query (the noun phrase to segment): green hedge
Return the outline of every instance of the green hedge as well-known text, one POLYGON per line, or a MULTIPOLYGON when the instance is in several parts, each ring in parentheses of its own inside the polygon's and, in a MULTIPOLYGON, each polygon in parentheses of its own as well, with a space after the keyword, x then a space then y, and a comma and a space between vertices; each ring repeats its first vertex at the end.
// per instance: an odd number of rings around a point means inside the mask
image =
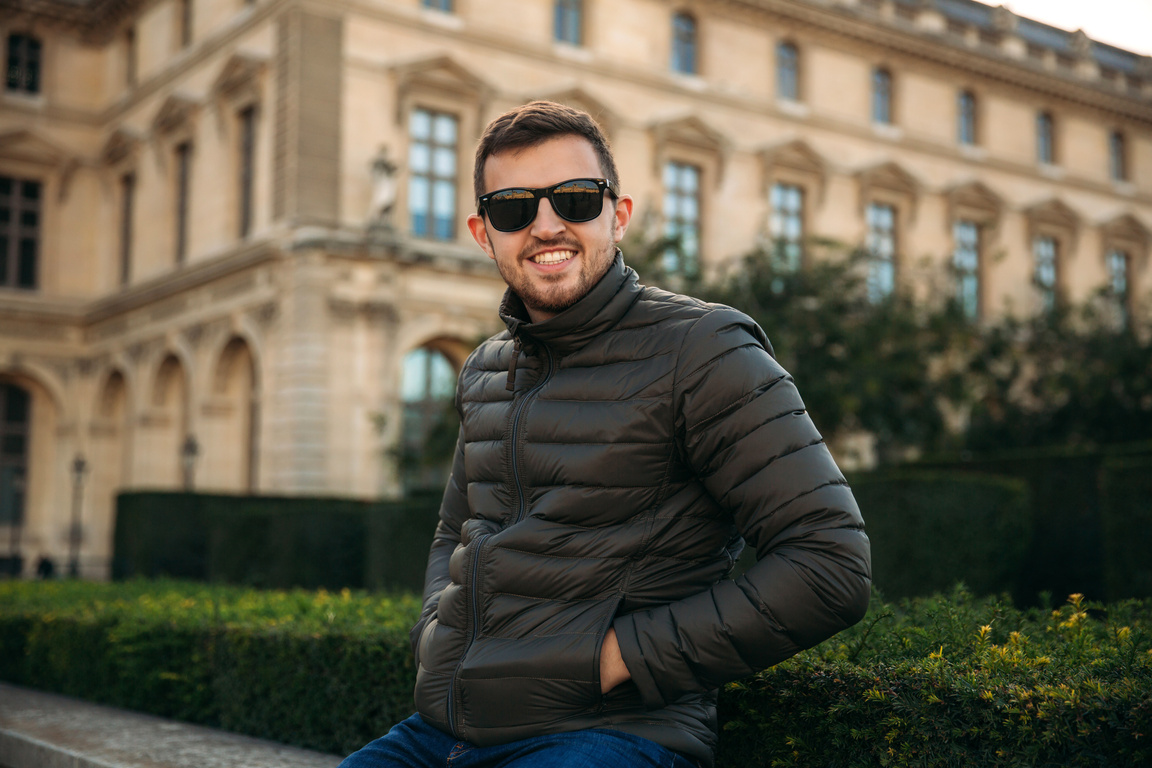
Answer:
POLYGON ((850 479, 853 491, 864 515, 872 549, 873 581, 890 598, 928 595, 949 588, 960 580, 977 594, 996 594, 1019 582, 1029 528, 1029 496, 1027 486, 1021 481, 998 477, 924 471, 900 470, 861 474, 850 479))
POLYGON ((1108 595, 1113 598, 1134 597, 1152 597, 1152 457, 1133 457, 1129 458, 1113 458, 1105 462, 1101 475, 1105 568, 1108 595))
MULTIPOLYGON (((1021 611, 1004 602, 956 593, 889 605, 875 600, 863 623, 773 669, 724 689, 721 694, 719 768, 743 766, 1143 766, 1152 762, 1152 600, 1097 605, 1075 596, 1065 606, 1021 611)), ((0 679, 229 729, 328 752, 347 753, 370 741, 412 711, 413 670, 406 630, 419 611, 416 597, 318 592, 266 592, 199 584, 131 581, 119 584, 0 582, 0 679)))
POLYGON ((134 492, 119 495, 114 539, 113 578, 122 579, 138 576, 179 578, 271 588, 321 588, 422 589, 425 562, 437 519, 439 496, 419 495, 401 501, 377 502, 330 498, 237 496, 159 492, 134 492))
POLYGON ((1097 599, 1114 597, 1106 591, 1102 514, 1101 472, 1105 462, 1115 458, 1152 456, 1152 443, 1134 443, 1106 448, 1062 447, 954 457, 934 457, 918 462, 910 467, 953 474, 990 474, 1016 478, 1027 483, 1031 496, 1030 528, 1021 579, 1012 588, 1013 597, 1022 605, 1034 604, 1042 592, 1058 595, 1083 593, 1097 599))

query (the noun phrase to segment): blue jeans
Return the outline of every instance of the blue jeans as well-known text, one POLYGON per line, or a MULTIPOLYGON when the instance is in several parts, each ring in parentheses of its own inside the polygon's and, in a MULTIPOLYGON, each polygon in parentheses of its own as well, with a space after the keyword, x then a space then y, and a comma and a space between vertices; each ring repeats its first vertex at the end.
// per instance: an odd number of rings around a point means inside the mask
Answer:
POLYGON ((460 741, 427 724, 416 714, 395 726, 386 734, 345 759, 339 768, 670 768, 696 768, 695 763, 648 739, 608 729, 594 729, 534 737, 501 745, 481 747, 460 741))

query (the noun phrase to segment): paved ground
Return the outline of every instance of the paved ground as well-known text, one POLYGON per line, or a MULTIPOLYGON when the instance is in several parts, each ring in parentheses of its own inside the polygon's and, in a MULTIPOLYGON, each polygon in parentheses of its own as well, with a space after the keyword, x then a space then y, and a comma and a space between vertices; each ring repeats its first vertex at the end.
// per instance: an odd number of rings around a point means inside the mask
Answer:
POLYGON ((335 768, 341 758, 217 730, 94 704, 70 698, 0 683, 0 768, 335 768))

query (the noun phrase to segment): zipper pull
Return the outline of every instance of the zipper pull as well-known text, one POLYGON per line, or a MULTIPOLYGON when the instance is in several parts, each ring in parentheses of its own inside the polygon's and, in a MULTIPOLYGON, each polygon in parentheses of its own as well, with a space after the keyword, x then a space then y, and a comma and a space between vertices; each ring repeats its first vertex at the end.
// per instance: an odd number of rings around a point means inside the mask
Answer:
POLYGON ((515 377, 517 362, 522 346, 519 337, 514 337, 514 348, 512 357, 510 362, 506 387, 506 391, 515 391, 515 377))

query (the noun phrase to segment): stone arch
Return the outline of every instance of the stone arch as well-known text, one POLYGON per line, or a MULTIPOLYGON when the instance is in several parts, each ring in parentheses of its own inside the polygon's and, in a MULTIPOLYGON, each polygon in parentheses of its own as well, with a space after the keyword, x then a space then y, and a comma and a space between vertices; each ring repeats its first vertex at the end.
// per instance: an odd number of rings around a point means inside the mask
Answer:
POLYGON ((133 433, 130 383, 121 367, 111 367, 105 374, 98 389, 88 436, 86 455, 88 470, 85 519, 90 534, 85 541, 85 551, 88 557, 103 563, 111 562, 116 496, 130 484, 131 449, 133 433))
POLYGON ((261 386, 259 369, 249 341, 238 334, 227 337, 217 353, 213 363, 209 396, 205 400, 200 414, 199 427, 203 487, 227 491, 255 491, 257 483, 260 390, 261 386))
MULTIPOLYGON (((59 385, 49 377, 37 375, 29 369, 35 366, 21 365, 0 370, 0 385, 5 391, 4 438, 7 447, 0 459, 0 558, 21 558, 25 568, 30 567, 43 554, 63 566, 67 553, 67 484, 61 476, 61 452, 59 427, 63 414, 61 404, 52 388, 59 385), (12 407, 7 401, 12 394, 21 401, 12 407)), ((18 560, 7 560, 12 565, 18 560)))
POLYGON ((139 459, 140 483, 147 486, 167 488, 180 487, 182 478, 181 450, 185 440, 190 434, 189 414, 190 370, 176 353, 170 351, 161 356, 153 375, 146 399, 146 407, 140 422, 141 449, 139 459))

